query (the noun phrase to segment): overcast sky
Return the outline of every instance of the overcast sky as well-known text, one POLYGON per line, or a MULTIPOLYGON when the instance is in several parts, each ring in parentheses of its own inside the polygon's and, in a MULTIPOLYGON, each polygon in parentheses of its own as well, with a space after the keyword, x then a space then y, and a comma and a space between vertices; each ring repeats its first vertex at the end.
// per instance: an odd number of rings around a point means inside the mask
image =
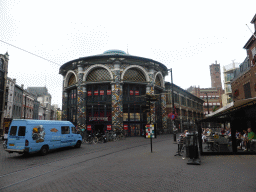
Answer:
MULTIPOLYGON (((247 24, 254 32, 254 27, 250 22, 256 13, 256 0, 236 1, 232 0, 198 1, 185 0, 151 1, 147 0, 125 1, 120 0, 116 1, 109 0, 99 1, 84 0, 80 1, 48 0, 41 1, 35 0, 0 0, 0 53, 5 54, 7 50, 9 54, 9 67, 8 77, 16 79, 18 85, 24 84, 25 88, 33 86, 46 86, 52 97, 52 104, 58 104, 61 108, 62 100, 62 77, 59 73, 59 67, 68 61, 82 57, 98 54, 110 49, 119 49, 127 52, 127 46, 129 54, 156 60, 173 69, 173 82, 184 89, 194 85, 205 89, 211 86, 209 66, 216 61, 221 64, 221 72, 223 72, 223 66, 230 64, 233 60, 240 63, 246 58, 246 51, 242 48, 252 35, 246 25, 247 24), (49 62, 13 47, 3 42, 11 44, 56 63, 49 62)), ((170 81, 170 75, 164 79, 170 81)))

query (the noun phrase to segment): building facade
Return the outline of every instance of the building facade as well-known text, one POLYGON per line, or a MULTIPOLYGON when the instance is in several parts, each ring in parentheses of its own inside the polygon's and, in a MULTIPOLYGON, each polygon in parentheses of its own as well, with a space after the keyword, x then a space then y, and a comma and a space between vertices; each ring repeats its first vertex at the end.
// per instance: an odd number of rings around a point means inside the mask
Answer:
POLYGON ((4 118, 12 118, 13 114, 13 108, 14 94, 15 84, 16 82, 14 78, 14 80, 8 77, 7 76, 6 91, 6 95, 4 111, 4 118))
MULTIPOLYGON (((204 115, 203 105, 205 101, 185 90, 174 84, 173 85, 174 109, 173 111, 172 98, 172 84, 168 82, 165 83, 165 88, 168 94, 167 93, 166 100, 166 110, 168 115, 174 111, 175 112, 177 116, 174 121, 175 122, 175 126, 182 132, 185 130, 191 130, 195 127, 195 122, 202 119, 204 115)), ((168 124, 168 129, 169 127, 171 132, 173 129, 172 125, 173 125, 172 121, 169 117, 167 120, 168 124)))
POLYGON ((167 123, 166 119, 167 115, 165 109, 161 107, 166 101, 164 78, 168 73, 166 66, 159 62, 150 59, 134 56, 127 54, 123 51, 117 50, 111 50, 103 52, 103 54, 80 58, 66 63, 60 67, 60 73, 63 77, 63 95, 62 120, 69 120, 79 127, 95 130, 125 130, 129 136, 137 136, 142 135, 144 127, 150 121, 162 129, 167 129, 167 123), (150 113, 143 113, 143 108, 146 104, 145 99, 146 94, 152 95, 155 94, 162 95, 159 100, 152 105, 150 113))
POLYGON ((13 107, 12 118, 15 119, 20 119, 22 118, 23 100, 23 88, 20 86, 16 84, 15 85, 14 90, 13 107))
POLYGON ((233 100, 231 84, 231 81, 234 79, 236 71, 240 68, 239 67, 240 63, 236 63, 234 62, 230 64, 223 67, 224 79, 224 94, 222 96, 222 105, 225 106, 229 103, 231 103, 233 100))
POLYGON ((3 125, 4 117, 4 110, 6 99, 6 85, 8 69, 9 56, 7 52, 5 55, 0 54, 0 135, 3 135, 4 133, 3 125))
POLYGON ((51 118, 51 96, 48 92, 48 89, 45 87, 28 87, 27 89, 27 93, 28 92, 35 96, 38 102, 40 103, 38 111, 38 119, 41 120, 50 120, 51 118))
POLYGON ((254 34, 252 35, 243 48, 247 50, 247 56, 245 60, 239 67, 240 67, 238 72, 236 73, 234 78, 231 84, 232 88, 232 93, 234 101, 256 97, 256 80, 255 76, 256 72, 256 14, 255 14, 251 22, 254 26, 255 30, 254 34))

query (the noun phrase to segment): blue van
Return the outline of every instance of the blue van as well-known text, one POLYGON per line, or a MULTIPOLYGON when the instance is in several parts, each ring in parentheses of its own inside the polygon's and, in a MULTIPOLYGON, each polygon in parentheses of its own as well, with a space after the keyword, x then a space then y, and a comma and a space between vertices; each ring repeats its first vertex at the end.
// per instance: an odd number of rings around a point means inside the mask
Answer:
POLYGON ((67 121, 40 120, 34 120, 18 119, 16 120, 12 120, 9 130, 8 135, 8 139, 5 151, 11 153, 15 152, 21 154, 25 154, 38 152, 42 155, 46 155, 49 150, 72 146, 79 148, 82 142, 82 138, 80 134, 76 131, 75 127, 71 122, 67 121))

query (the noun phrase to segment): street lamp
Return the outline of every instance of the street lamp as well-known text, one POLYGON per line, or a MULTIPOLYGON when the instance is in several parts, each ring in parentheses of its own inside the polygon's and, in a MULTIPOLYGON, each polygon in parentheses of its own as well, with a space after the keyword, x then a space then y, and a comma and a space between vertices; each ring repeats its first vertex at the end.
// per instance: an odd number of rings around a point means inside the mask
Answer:
MULTIPOLYGON (((170 71, 171 75, 171 79, 172 93, 171 91, 172 97, 172 114, 175 114, 174 104, 174 100, 173 87, 173 80, 172 71, 172 67, 171 69, 167 69, 167 71, 170 71)), ((174 119, 172 119, 173 127, 174 141, 175 142, 176 142, 176 138, 177 128, 176 130, 174 119)))

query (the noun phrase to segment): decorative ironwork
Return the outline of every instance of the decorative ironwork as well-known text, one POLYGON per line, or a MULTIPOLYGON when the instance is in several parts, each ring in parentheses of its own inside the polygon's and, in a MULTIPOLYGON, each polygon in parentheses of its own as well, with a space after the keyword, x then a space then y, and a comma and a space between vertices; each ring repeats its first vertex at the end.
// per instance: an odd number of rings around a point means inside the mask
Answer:
POLYGON ((86 81, 92 82, 99 81, 110 81, 111 79, 111 77, 108 71, 109 70, 107 70, 103 68, 99 68, 92 70, 89 74, 86 79, 86 81))
POLYGON ((76 79, 74 75, 72 74, 70 77, 68 82, 68 86, 70 86, 74 84, 76 84, 76 79))
POLYGON ((161 87, 161 82, 159 76, 157 75, 155 82, 156 85, 161 87))
POLYGON ((127 70, 123 78, 124 81, 130 81, 141 82, 145 82, 146 80, 145 76, 140 70, 136 69, 130 69, 128 70, 127 70))

